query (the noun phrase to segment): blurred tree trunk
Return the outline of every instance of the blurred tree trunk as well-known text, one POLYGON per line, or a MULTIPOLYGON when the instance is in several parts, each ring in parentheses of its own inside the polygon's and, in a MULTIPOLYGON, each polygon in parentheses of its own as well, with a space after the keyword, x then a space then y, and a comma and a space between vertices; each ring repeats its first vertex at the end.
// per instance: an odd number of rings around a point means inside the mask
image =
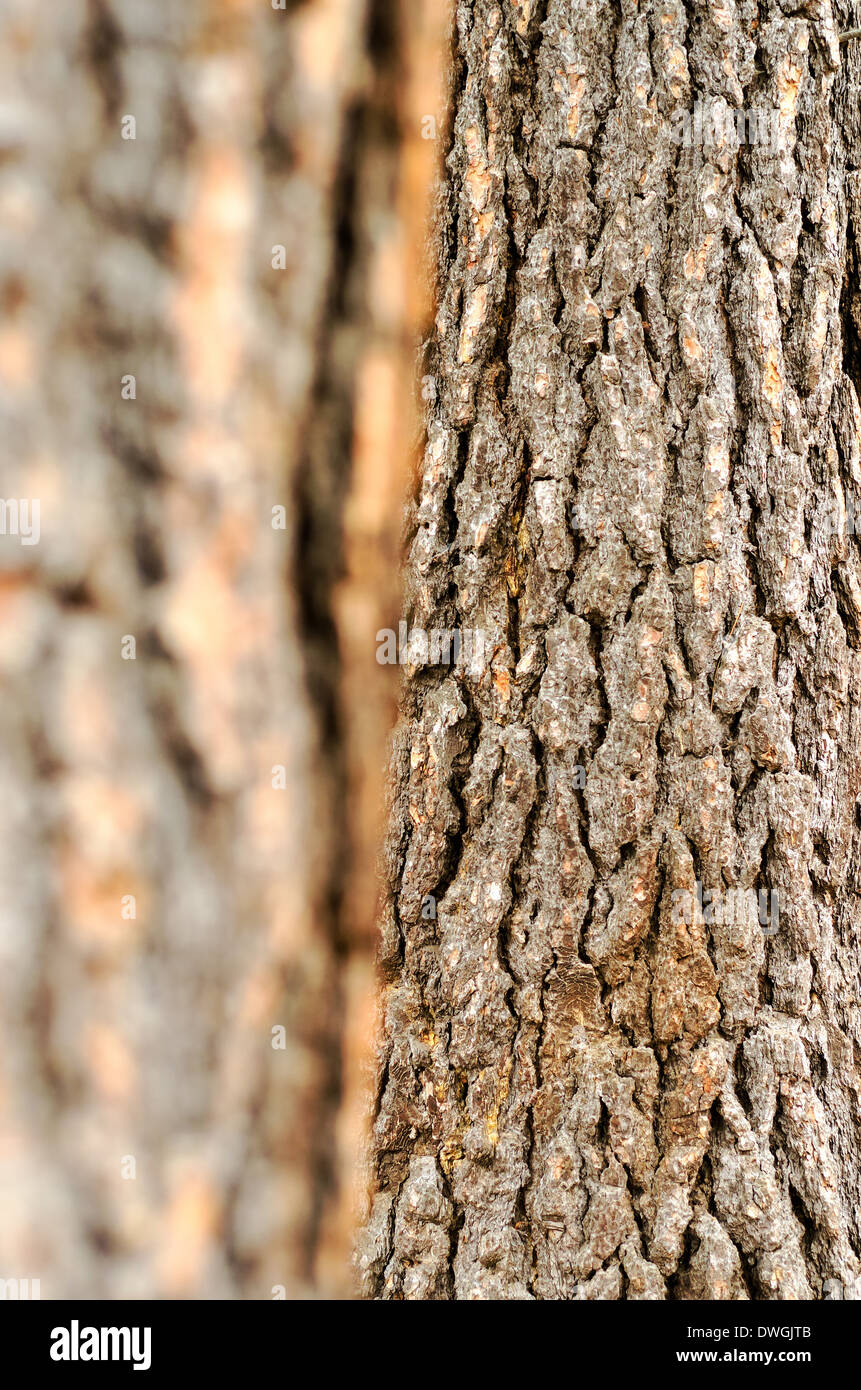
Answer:
POLYGON ((392 703, 391 674, 374 662, 374 631, 396 611, 399 510, 411 447, 411 342, 423 319, 420 228, 434 147, 421 142, 421 116, 439 81, 439 20, 428 5, 407 8, 372 0, 158 2, 71 0, 56 12, 9 0, 0 19, 0 295, 0 408, 4 441, 3 498, 39 501, 41 537, 30 547, 8 527, 0 538, 0 864, 0 1277, 40 1279, 42 1297, 287 1297, 348 1289, 349 1211, 361 1111, 359 1052, 369 999, 378 785, 392 703))
POLYGON ((439 311, 427 358, 427 449, 412 520, 405 609, 411 628, 482 631, 488 660, 480 669, 435 667, 415 645, 394 754, 374 1203, 359 1254, 367 1295, 380 1298, 779 1299, 857 1297, 861 1220, 861 830, 855 808, 861 784, 861 553, 852 518, 861 515, 859 380, 861 201, 860 48, 837 37, 859 21, 857 4, 683 3, 678 0, 460 0, 449 177, 439 240, 439 311))

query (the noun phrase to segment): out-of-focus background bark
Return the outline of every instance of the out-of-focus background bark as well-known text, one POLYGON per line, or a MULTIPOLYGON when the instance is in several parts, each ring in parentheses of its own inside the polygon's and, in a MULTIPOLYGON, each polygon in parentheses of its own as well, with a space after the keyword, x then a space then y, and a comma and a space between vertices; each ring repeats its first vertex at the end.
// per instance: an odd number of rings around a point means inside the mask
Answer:
POLYGON ((183 0, 67 0, 57 8, 4 0, 0 9, 0 497, 39 503, 39 544, 27 545, 6 506, 0 561, 0 1278, 39 1279, 42 1298, 261 1298, 349 1294, 352 1209, 363 1178, 358 1157, 365 1113, 364 1065, 373 1013, 373 928, 382 767, 395 690, 392 669, 376 665, 376 629, 397 624, 400 514, 415 436, 412 377, 416 343, 427 326, 426 213, 438 155, 448 12, 441 0, 183 0))

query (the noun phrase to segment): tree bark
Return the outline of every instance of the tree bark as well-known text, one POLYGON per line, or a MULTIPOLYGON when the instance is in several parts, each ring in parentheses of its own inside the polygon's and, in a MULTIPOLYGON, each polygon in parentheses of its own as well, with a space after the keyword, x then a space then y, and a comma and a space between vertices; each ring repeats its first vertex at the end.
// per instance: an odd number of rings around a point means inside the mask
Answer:
POLYGON ((13 0, 0 18, 0 295, 0 407, 5 448, 3 498, 39 501, 42 533, 32 548, 6 524, 0 539, 0 874, 0 1279, 38 1281, 46 1298, 268 1298, 349 1291, 361 1094, 358 1044, 372 986, 373 842, 394 698, 391 674, 373 662, 373 634, 397 604, 398 515, 415 428, 410 415, 413 338, 422 325, 419 225, 433 157, 419 130, 439 69, 433 14, 424 3, 405 26, 400 6, 369 1, 71 0, 55 13, 13 0))
POLYGON ((388 1299, 793 1299, 858 1297, 861 1242, 861 823, 861 552, 851 517, 860 514, 861 151, 859 43, 838 36, 859 22, 857 3, 663 0, 459 0, 453 72, 453 123, 438 231, 438 314, 426 361, 426 454, 410 516, 405 615, 412 629, 481 631, 487 661, 446 667, 411 647, 392 762, 373 1201, 358 1256, 366 1296, 388 1299))

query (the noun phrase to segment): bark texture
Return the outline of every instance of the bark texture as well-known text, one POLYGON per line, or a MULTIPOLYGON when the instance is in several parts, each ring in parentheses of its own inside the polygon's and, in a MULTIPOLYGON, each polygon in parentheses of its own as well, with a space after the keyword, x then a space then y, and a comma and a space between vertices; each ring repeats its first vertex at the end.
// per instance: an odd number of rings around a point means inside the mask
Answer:
POLYGON ((31 549, 5 526, 0 551, 0 1279, 40 1279, 42 1298, 277 1298, 350 1287, 346 1189, 354 1181, 360 1105, 355 1047, 372 984, 373 881, 366 865, 395 694, 373 658, 373 632, 396 606, 397 517, 407 471, 412 341, 422 312, 416 237, 433 149, 420 140, 420 118, 440 67, 430 6, 419 6, 407 30, 399 6, 362 0, 182 0, 71 0, 56 10, 8 0, 0 17, 0 426, 4 444, 2 498, 39 500, 42 537, 31 549))
POLYGON ((373 1201, 358 1260, 367 1296, 399 1299, 799 1299, 858 1296, 861 1240, 861 827, 861 551, 852 527, 834 524, 860 496, 861 186, 860 47, 837 36, 858 21, 858 5, 819 0, 612 0, 459 0, 453 66, 453 126, 439 221, 438 315, 424 370, 433 379, 424 463, 410 517, 406 616, 414 627, 484 631, 486 670, 410 665, 393 756, 373 1201), (779 894, 777 930, 746 918, 675 910, 696 897, 763 891, 779 894), (755 143, 720 119, 721 138, 679 137, 699 106, 706 121, 757 108, 770 114, 771 138, 755 143))

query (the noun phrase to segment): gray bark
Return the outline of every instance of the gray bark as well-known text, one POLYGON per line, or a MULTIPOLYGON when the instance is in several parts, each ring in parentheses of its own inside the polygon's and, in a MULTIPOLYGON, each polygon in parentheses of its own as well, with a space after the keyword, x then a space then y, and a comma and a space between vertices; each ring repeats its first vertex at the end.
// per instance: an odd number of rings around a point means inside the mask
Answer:
POLYGON ((406 613, 412 628, 481 630, 489 659, 481 670, 410 664, 392 762, 373 1198, 358 1257, 366 1295, 391 1299, 798 1299, 859 1296, 861 1236, 861 832, 856 806, 861 783, 861 548, 845 514, 861 515, 861 287, 861 49, 838 35, 859 21, 857 4, 676 0, 461 0, 457 9, 452 135, 440 215, 438 315, 424 370, 436 383, 428 410, 425 460, 410 517, 406 613), (759 139, 736 118, 756 108, 770 117, 759 139), (764 924, 746 909, 762 889, 772 910, 764 924))

